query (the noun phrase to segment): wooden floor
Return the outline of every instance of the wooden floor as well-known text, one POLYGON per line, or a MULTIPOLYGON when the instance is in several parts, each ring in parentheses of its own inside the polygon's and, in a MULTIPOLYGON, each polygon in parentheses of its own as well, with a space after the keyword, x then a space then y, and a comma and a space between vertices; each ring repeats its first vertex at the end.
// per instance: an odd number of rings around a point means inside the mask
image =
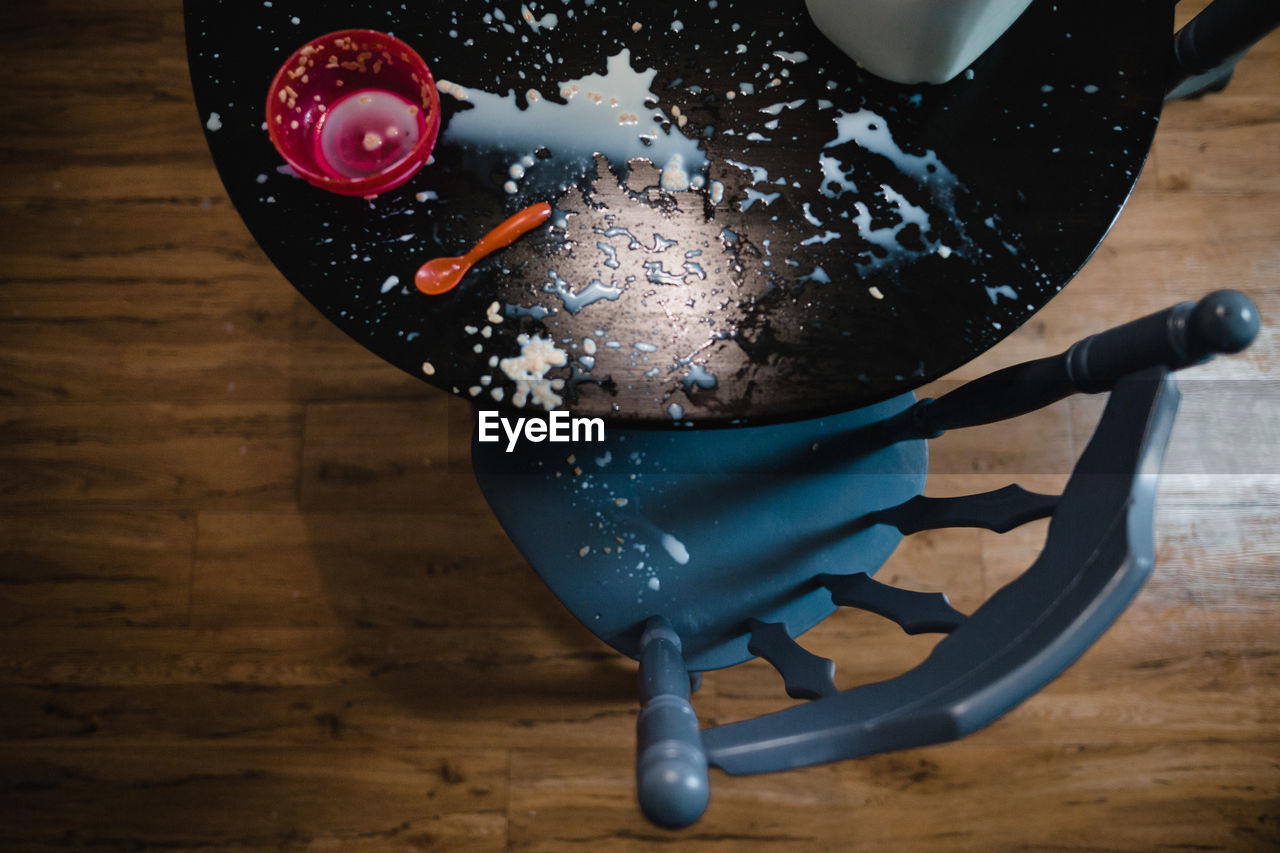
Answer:
MULTIPOLYGON (((0 850, 620 850, 656 848, 714 851, 1275 849, 1280 843, 1280 131, 1280 40, 1272 36, 1244 61, 1226 93, 1168 107, 1141 184, 1115 230, 1086 269, 1050 307, 960 376, 1059 350, 1079 335, 1224 285, 1250 292, 1271 322, 1250 354, 1190 370, 1158 508, 1158 569, 1131 609, 1071 671, 995 725, 962 742, 763 778, 714 777, 707 817, 685 833, 665 833, 643 822, 633 801, 634 664, 611 653, 565 613, 502 535, 466 469, 467 410, 349 342, 297 296, 257 248, 221 191, 189 93, 179 3, 142 0, 11 3, 0 13, 0 42, 10 73, 0 97, 0 850)), ((936 443, 932 495, 1003 486, 1060 487, 1101 403, 1091 397, 1061 404, 1018 422, 949 436, 936 443)), ((883 571, 903 585, 946 589, 967 610, 1027 565, 1045 531, 1040 524, 1003 536, 966 530, 912 537, 883 571)), ((839 614, 811 633, 810 647, 837 660, 842 686, 890 676, 922 659, 932 639, 904 638, 869 614, 839 614)), ((779 705, 777 676, 754 664, 709 676, 694 702, 704 722, 728 721, 779 705)))

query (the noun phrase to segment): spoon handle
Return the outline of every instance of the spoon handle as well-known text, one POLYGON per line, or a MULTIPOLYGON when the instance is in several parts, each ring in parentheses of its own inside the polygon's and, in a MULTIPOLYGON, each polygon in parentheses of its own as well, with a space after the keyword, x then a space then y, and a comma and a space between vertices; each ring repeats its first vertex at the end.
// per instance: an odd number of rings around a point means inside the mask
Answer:
POLYGON ((544 222, 551 216, 551 205, 543 201, 520 211, 497 226, 484 236, 465 257, 468 263, 473 263, 493 252, 508 246, 521 236, 544 222))

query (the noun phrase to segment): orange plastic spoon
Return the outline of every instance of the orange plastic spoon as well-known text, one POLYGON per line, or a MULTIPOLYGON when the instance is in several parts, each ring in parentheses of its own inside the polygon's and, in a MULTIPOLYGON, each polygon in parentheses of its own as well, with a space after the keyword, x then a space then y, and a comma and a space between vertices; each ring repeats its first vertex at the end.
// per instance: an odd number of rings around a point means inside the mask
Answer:
POLYGON ((457 285, 472 265, 493 252, 508 246, 524 234, 545 222, 551 214, 551 205, 543 202, 531 206, 517 213, 493 229, 480 240, 474 248, 461 257, 437 258, 424 263, 415 275, 415 284, 420 291, 429 295, 437 295, 447 292, 457 285))

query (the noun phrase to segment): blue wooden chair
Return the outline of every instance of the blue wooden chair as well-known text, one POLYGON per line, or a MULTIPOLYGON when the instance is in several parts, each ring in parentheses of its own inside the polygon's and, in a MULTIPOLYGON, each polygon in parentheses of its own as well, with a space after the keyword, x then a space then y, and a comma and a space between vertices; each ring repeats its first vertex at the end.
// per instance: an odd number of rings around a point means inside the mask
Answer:
POLYGON ((1239 352, 1255 338, 1260 323, 1254 305, 1240 293, 1221 291, 1082 340, 1061 354, 997 371, 937 399, 915 402, 910 394, 836 417, 768 426, 686 431, 611 430, 603 443, 503 445, 473 442, 473 464, 484 494, 513 541, 567 608, 602 640, 639 662, 638 797, 645 815, 664 827, 685 827, 701 816, 709 797, 708 765, 735 774, 770 772, 959 738, 988 724, 1040 689, 1080 656, 1123 611, 1153 567, 1152 520, 1156 478, 1179 400, 1171 372, 1221 353, 1239 352), (928 440, 944 431, 1015 417, 1077 392, 1111 392, 1104 414, 1061 495, 1035 495, 1014 485, 988 494, 946 499, 923 497, 928 440), (970 525, 1001 531, 1046 515, 1052 518, 1044 550, 1026 571, 967 617, 952 608, 943 594, 894 589, 872 577, 904 535, 927 529, 970 525), (834 663, 803 650, 795 639, 841 606, 866 609, 895 621, 908 633, 946 634, 923 664, 897 678, 840 692, 833 686, 834 663), (796 705, 770 715, 701 730, 689 700, 691 677, 757 657, 774 664, 796 705))

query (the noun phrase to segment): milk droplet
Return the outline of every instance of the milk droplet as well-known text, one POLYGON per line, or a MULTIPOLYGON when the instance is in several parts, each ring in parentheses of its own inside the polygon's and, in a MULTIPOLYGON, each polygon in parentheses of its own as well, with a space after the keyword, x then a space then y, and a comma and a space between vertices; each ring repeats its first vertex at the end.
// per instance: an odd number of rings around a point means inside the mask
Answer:
POLYGON ((682 565, 688 564, 690 556, 684 544, 674 536, 668 533, 663 533, 661 539, 661 544, 674 561, 682 565))

